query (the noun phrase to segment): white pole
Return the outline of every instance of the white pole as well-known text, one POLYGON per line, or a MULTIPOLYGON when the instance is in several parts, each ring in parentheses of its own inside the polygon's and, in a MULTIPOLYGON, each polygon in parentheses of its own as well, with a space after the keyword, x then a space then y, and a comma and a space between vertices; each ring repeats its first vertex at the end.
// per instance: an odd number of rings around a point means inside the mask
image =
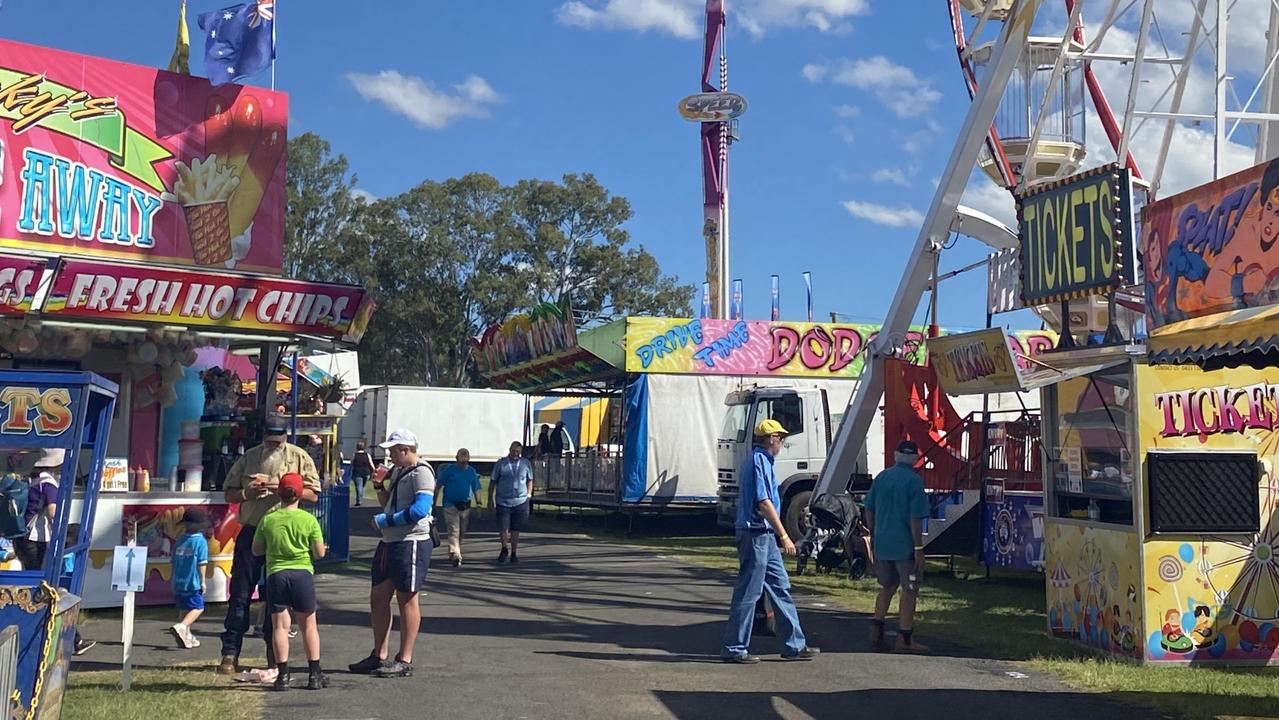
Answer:
POLYGON ((1215 106, 1213 179, 1222 177, 1222 164, 1224 151, 1226 114, 1225 99, 1227 77, 1225 41, 1227 41, 1226 26, 1227 13, 1226 0, 1216 0, 1215 55, 1215 106))
MULTIPOLYGON (((122 666, 122 691, 129 691, 131 687, 131 660, 134 629, 135 603, 135 593, 131 590, 126 590, 124 597, 122 620, 122 645, 123 649, 122 666)), ((131 547, 136 547, 136 522, 132 522, 127 545, 131 547)))
POLYGON ((279 1, 273 4, 272 21, 272 49, 271 72, 271 90, 276 91, 276 29, 278 18, 278 11, 279 1))

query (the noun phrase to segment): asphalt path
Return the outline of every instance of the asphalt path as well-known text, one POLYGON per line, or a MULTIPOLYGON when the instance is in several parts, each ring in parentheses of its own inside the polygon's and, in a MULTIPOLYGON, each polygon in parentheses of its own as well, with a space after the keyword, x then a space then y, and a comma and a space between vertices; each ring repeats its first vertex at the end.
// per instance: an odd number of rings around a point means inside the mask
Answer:
MULTIPOLYGON (((333 683, 326 691, 265 692, 266 717, 315 720, 352 720, 435 717, 471 720, 518 718, 656 718, 685 720, 735 717, 791 719, 865 717, 953 719, 1123 717, 1133 720, 1156 717, 1102 695, 1080 692, 1006 661, 970 657, 962 648, 947 647, 928 637, 925 623, 920 639, 933 645, 933 653, 923 657, 869 652, 867 618, 835 608, 817 596, 800 595, 801 619, 812 643, 824 653, 813 662, 781 661, 775 638, 756 638, 752 650, 765 660, 751 667, 718 663, 732 576, 653 553, 568 534, 530 534, 521 548, 519 566, 496 565, 497 539, 481 525, 467 540, 465 565, 453 569, 443 547, 436 550, 423 601, 424 620, 412 678, 379 679, 348 674, 345 666, 365 656, 370 648, 367 575, 359 565, 317 576, 324 663, 333 683)), ((138 623, 138 664, 163 666, 177 662, 216 661, 222 606, 213 606, 197 628, 205 642, 197 651, 176 650, 164 630, 172 620, 145 619, 138 623)), ((119 661, 119 644, 107 641, 119 627, 109 618, 89 624, 87 634, 103 642, 81 659, 80 667, 110 667, 119 661)), ((352 561, 369 560, 376 540, 365 535, 352 538, 352 561)), ((261 639, 246 639, 246 655, 262 654, 261 639)), ((352 526, 363 528, 368 519, 358 511, 352 526)), ((294 658, 302 658, 300 637, 292 642, 294 658)), ((258 688, 238 686, 238 692, 264 692, 258 688)))

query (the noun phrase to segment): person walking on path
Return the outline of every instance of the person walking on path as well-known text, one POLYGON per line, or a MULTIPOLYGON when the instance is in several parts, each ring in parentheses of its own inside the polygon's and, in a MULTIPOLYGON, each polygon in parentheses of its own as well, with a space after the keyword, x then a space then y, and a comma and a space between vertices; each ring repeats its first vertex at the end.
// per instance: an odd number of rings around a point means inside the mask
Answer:
POLYGON ((280 478, 276 492, 282 504, 278 509, 265 516, 255 531, 253 547, 254 556, 265 556, 267 579, 267 597, 272 619, 272 639, 277 671, 273 690, 281 691, 291 690, 291 674, 288 660, 290 629, 294 618, 301 631, 308 662, 308 689, 317 690, 329 686, 320 664, 320 640, 315 613, 317 605, 313 561, 324 558, 326 550, 319 521, 311 514, 300 509, 299 502, 305 490, 303 477, 296 473, 288 473, 280 478))
POLYGON ((438 481, 442 489, 439 494, 448 531, 448 546, 450 558, 455 568, 462 565, 461 541, 466 532, 471 512, 471 504, 481 489, 481 485, 477 471, 469 464, 470 456, 466 447, 458 450, 455 463, 442 468, 438 481))
POLYGON ((355 506, 361 506, 367 482, 373 473, 375 465, 364 440, 357 441, 355 453, 352 460, 352 476, 355 486, 355 506))
MULTIPOLYGON (((241 529, 235 540, 227 610, 222 637, 221 661, 218 667, 219 674, 232 674, 238 670, 243 638, 249 627, 251 598, 262 577, 264 558, 253 555, 252 546, 257 524, 281 503, 277 491, 280 478, 287 473, 296 473, 304 477, 304 487, 300 499, 305 502, 316 502, 321 487, 318 473, 312 459, 304 449, 286 442, 286 420, 276 415, 267 421, 262 444, 250 449, 232 465, 224 485, 226 503, 238 504, 237 516, 241 529)), ((270 682, 275 676, 273 649, 268 631, 263 627, 268 663, 267 668, 258 675, 259 682, 270 682)))
POLYGON ((523 444, 516 440, 510 446, 508 455, 497 462, 494 468, 490 484, 488 503, 494 509, 498 522, 501 545, 497 563, 518 563, 518 549, 520 534, 526 528, 531 512, 531 497, 533 489, 533 473, 531 463, 522 456, 523 444))
POLYGON ((24 517, 28 531, 27 536, 14 538, 14 550, 24 570, 43 570, 47 549, 52 537, 54 519, 57 513, 60 477, 65 457, 65 449, 45 449, 35 462, 33 470, 34 480, 30 483, 24 517))
POLYGON ((765 419, 755 427, 753 451, 741 469, 735 529, 739 563, 739 572, 733 590, 728 623, 720 656, 725 663, 758 664, 759 658, 749 653, 756 605, 762 593, 767 592, 776 610, 778 636, 783 640, 782 658, 786 660, 811 660, 820 653, 819 649, 808 646, 799 621, 797 609, 791 595, 789 578, 781 554, 796 555, 796 547, 787 534, 778 512, 781 505, 774 467, 775 458, 783 446, 787 431, 777 420, 765 419))
POLYGON ((421 622, 419 593, 426 579, 433 545, 430 534, 431 512, 436 486, 435 476, 428 464, 420 460, 417 450, 418 440, 411 431, 399 429, 392 432, 382 447, 387 448, 394 467, 388 477, 380 470, 374 476, 374 486, 384 510, 373 518, 373 525, 383 534, 372 560, 370 602, 374 647, 368 657, 349 666, 350 672, 383 677, 406 677, 412 675, 414 646, 421 622), (388 660, 392 619, 390 604, 393 595, 398 603, 400 615, 400 650, 392 662, 388 660))
POLYGON ((192 627, 205 610, 204 592, 209 558, 209 549, 204 533, 208 525, 208 518, 205 511, 198 507, 187 507, 182 518, 184 532, 171 553, 171 581, 175 607, 180 620, 169 629, 183 649, 192 649, 200 646, 200 642, 193 634, 192 627))
POLYGON ((900 586, 899 621, 895 649, 900 652, 924 653, 928 648, 914 640, 914 615, 918 590, 923 577, 924 557, 922 538, 922 519, 929 515, 929 505, 920 476, 913 469, 920 458, 917 444, 908 440, 897 445, 894 457, 895 465, 881 472, 874 480, 864 502, 867 525, 872 528, 871 549, 876 575, 881 588, 877 597, 871 635, 872 646, 877 650, 889 650, 885 634, 885 619, 894 595, 900 586))

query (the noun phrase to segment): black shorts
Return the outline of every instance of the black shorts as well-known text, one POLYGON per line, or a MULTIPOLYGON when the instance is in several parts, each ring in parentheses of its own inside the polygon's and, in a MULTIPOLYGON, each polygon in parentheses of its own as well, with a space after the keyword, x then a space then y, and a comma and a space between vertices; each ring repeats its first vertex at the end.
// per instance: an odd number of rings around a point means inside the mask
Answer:
POLYGON ((507 531, 521 532, 526 529, 530 516, 531 500, 527 500, 520 505, 512 507, 497 505, 496 514, 500 530, 507 531))
POLYGON ((268 576, 266 582, 269 610, 273 614, 291 610, 301 613, 314 613, 317 605, 313 573, 303 570, 294 569, 279 571, 268 576))
POLYGON ((430 558, 434 545, 430 539, 388 542, 379 542, 373 558, 371 573, 372 584, 376 586, 390 580, 397 591, 414 593, 419 592, 424 584, 429 568, 430 558))

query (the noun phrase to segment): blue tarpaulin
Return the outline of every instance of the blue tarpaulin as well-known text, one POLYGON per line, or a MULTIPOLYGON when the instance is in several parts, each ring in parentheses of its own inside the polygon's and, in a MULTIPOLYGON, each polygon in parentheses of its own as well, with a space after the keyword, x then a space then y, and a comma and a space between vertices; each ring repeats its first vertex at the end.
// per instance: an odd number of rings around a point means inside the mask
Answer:
POLYGON ((623 502, 637 502, 643 499, 646 491, 648 434, 648 412, 649 398, 648 375, 639 373, 627 386, 625 392, 625 425, 623 455, 622 498, 623 502))

